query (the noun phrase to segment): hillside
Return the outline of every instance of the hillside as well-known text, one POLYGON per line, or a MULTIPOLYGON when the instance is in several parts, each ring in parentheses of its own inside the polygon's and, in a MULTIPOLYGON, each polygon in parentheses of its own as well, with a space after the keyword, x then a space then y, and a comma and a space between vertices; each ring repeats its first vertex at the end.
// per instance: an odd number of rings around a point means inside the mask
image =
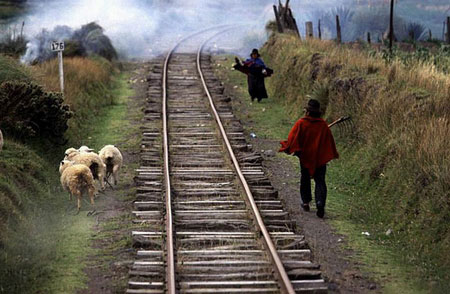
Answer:
POLYGON ((344 115, 351 115, 354 127, 337 134, 341 157, 342 179, 357 183, 357 192, 346 200, 348 218, 356 223, 370 227, 374 241, 393 247, 410 263, 418 266, 418 276, 430 278, 438 276, 443 284, 449 283, 450 261, 448 253, 450 246, 450 231, 448 225, 450 210, 450 152, 447 146, 450 133, 450 77, 426 62, 410 62, 406 64, 395 58, 387 61, 377 54, 368 50, 357 51, 344 46, 340 47, 331 42, 319 41, 300 42, 294 37, 273 35, 262 49, 264 60, 278 73, 267 82, 271 97, 290 110, 289 117, 293 120, 302 115, 304 103, 311 97, 318 99, 325 107, 325 118, 330 121, 344 115), (388 236, 384 233, 389 229, 394 232, 388 236))

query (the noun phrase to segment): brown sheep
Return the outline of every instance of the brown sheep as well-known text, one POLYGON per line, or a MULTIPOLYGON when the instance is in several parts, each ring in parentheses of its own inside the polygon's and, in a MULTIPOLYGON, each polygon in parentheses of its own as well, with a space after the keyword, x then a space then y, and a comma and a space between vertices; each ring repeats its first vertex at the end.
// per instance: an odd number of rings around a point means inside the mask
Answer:
POLYGON ((69 161, 65 160, 60 163, 59 170, 61 174, 60 180, 62 185, 64 189, 70 193, 70 200, 72 200, 72 196, 77 196, 77 205, 78 211, 80 211, 82 194, 86 191, 89 196, 92 205, 94 205, 94 197, 95 189, 94 180, 91 172, 89 168, 82 164, 76 164, 69 161))

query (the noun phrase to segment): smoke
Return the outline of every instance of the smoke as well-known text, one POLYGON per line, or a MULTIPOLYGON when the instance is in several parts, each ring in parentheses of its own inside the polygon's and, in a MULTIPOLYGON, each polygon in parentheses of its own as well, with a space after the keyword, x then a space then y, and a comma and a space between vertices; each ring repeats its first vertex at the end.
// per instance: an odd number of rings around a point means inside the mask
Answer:
MULTIPOLYGON (((102 27, 121 57, 132 57, 148 58, 163 53, 176 42, 181 36, 213 26, 228 24, 245 23, 244 26, 218 40, 218 47, 224 46, 235 53, 247 54, 252 48, 261 46, 268 37, 264 29, 267 22, 273 19, 272 4, 278 4, 278 0, 108 0, 29 0, 30 12, 25 19, 25 32, 28 38, 41 37, 41 42, 30 43, 26 56, 31 56, 31 51, 35 51, 42 46, 49 46, 50 39, 65 37, 56 27, 63 26, 67 30, 75 31, 88 23, 95 22, 102 27)), ((344 41, 349 41, 364 37, 367 32, 371 32, 374 40, 387 29, 386 17, 389 13, 388 0, 331 0, 309 1, 291 0, 290 4, 298 23, 300 32, 304 36, 306 21, 313 21, 316 36, 318 19, 322 21, 322 36, 327 39, 335 39, 335 12, 348 12, 348 18, 341 16, 341 24, 344 41)), ((411 23, 418 23, 414 27, 423 26, 426 30, 431 29, 434 37, 441 38, 443 16, 440 10, 433 10, 433 5, 423 6, 419 0, 396 1, 397 29, 403 29, 406 36, 411 23)), ((434 0, 438 6, 442 4, 450 7, 447 0, 434 0)), ((397 30, 396 35, 401 35, 397 30)))
POLYGON ((43 47, 48 46, 51 41, 65 38, 85 24, 95 22, 104 29, 104 34, 109 37, 121 57, 135 57, 148 58, 166 51, 181 36, 213 26, 229 24, 245 23, 244 27, 237 30, 233 35, 235 51, 249 50, 253 47, 259 47, 266 39, 266 34, 264 30, 265 23, 272 18, 272 0, 152 0, 71 0, 67 1, 49 0, 30 0, 30 13, 25 20, 26 25, 25 32, 28 38, 32 40, 29 44, 24 60, 31 60, 36 52, 40 52, 43 47))

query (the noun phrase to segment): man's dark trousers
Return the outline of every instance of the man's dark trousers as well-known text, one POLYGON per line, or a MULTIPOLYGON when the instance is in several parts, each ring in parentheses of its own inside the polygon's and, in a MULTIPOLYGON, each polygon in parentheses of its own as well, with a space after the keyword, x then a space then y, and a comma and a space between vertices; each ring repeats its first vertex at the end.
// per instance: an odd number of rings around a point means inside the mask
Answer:
MULTIPOLYGON (((327 189, 325 179, 326 169, 326 165, 323 165, 315 170, 314 178, 315 184, 315 198, 316 206, 324 208, 325 206, 327 194, 327 189)), ((303 203, 308 203, 312 200, 311 189, 311 178, 308 170, 302 166, 301 167, 300 192, 303 203)))

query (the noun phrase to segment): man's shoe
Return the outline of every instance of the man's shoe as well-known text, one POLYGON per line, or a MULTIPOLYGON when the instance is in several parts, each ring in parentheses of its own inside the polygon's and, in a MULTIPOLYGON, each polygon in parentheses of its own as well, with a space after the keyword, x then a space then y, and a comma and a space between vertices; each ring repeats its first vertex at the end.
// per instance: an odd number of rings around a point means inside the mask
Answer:
POLYGON ((308 203, 305 203, 301 204, 301 205, 304 211, 309 212, 310 211, 310 207, 308 203))
POLYGON ((322 218, 323 218, 325 213, 324 208, 325 207, 317 207, 317 211, 316 213, 317 217, 322 218))

